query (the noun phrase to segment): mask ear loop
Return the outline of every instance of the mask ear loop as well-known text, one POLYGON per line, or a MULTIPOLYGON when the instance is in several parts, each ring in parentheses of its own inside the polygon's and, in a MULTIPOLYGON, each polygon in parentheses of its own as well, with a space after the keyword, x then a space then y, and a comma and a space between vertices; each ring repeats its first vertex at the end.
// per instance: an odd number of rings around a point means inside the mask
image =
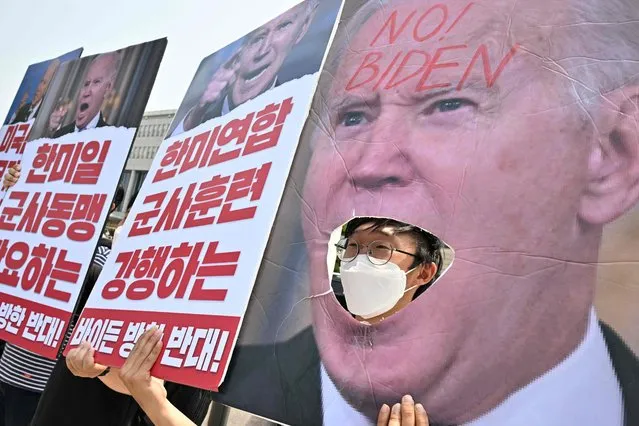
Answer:
MULTIPOLYGON (((416 270, 420 265, 418 265, 405 272, 405 275, 407 275, 412 272, 416 270)), ((413 289, 414 288, 419 287, 419 285, 414 285, 404 290, 403 294, 404 294, 409 291, 413 289)))

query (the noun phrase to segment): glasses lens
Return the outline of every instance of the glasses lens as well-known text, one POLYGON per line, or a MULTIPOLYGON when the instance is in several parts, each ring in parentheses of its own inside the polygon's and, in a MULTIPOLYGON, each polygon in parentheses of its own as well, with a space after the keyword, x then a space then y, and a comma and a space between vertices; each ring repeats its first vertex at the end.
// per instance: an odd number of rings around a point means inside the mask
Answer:
POLYGON ((337 255, 340 260, 346 262, 353 260, 358 254, 359 250, 356 242, 350 241, 346 238, 342 238, 336 245, 337 249, 337 255))
POLYGON ((391 245, 387 243, 383 242, 374 242, 369 245, 368 255, 369 259, 373 264, 378 265, 383 265, 387 263, 390 259, 392 255, 393 249, 391 245))

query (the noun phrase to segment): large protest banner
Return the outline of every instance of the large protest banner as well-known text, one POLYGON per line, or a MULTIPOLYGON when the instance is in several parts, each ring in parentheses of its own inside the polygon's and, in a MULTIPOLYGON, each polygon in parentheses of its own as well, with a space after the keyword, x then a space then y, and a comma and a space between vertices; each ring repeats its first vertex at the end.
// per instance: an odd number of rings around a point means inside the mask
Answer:
POLYGON ((639 327, 639 243, 638 176, 639 10, 635 1, 511 1, 347 0, 316 93, 225 381, 215 400, 287 425, 372 425, 383 403, 393 405, 408 393, 427 410, 431 424, 462 425, 639 425, 639 327), (432 231, 455 250, 455 260, 445 275, 402 310, 373 325, 358 321, 337 301, 326 266, 332 231, 357 216, 393 218, 432 231))
MULTIPOLYGON (((61 64, 66 61, 76 59, 81 56, 83 49, 79 48, 53 59, 33 64, 29 66, 21 83, 4 122, 0 130, 0 176, 4 176, 7 169, 13 165, 19 163, 32 125, 37 117, 50 83, 61 64)), ((4 196, 5 191, 0 191, 0 204, 4 196)))
POLYGON ((154 375, 172 381, 216 390, 224 378, 299 139, 316 86, 320 68, 340 7, 340 1, 324 2, 306 0, 203 60, 169 131, 169 136, 161 146, 116 244, 72 334, 68 350, 88 339, 95 348, 97 362, 121 366, 140 334, 151 325, 158 325, 164 332, 165 349, 153 371, 154 375))
POLYGON ((22 158, 22 178, 7 193, 0 211, 0 339, 50 358, 55 358, 62 342, 105 221, 109 213, 113 195, 151 91, 166 45, 166 38, 68 62, 61 65, 43 101, 39 115, 32 127, 30 138, 22 158))

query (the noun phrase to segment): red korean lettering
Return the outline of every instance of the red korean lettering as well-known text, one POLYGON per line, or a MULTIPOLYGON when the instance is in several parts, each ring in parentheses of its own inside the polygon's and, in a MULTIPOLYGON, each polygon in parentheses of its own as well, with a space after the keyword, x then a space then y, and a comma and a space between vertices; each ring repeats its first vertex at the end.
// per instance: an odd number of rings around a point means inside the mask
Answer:
POLYGON ((255 201, 260 199, 272 163, 266 163, 258 169, 250 169, 235 174, 219 216, 217 223, 223 223, 248 219, 252 219, 255 215, 257 207, 255 206, 232 210, 232 201, 246 197, 251 193, 250 201, 255 201))
MULTIPOLYGON (((42 221, 48 212, 51 193, 47 192, 43 194, 39 192, 35 192, 28 205, 17 227, 17 230, 33 233, 37 233, 41 226, 42 221), (42 200, 40 203, 39 201, 42 195, 42 200)), ((56 231, 48 231, 43 229, 43 235, 48 236, 55 235, 56 231)))
POLYGON ((217 175, 208 180, 200 183, 198 190, 191 205, 186 221, 183 228, 189 228, 203 226, 213 224, 216 215, 208 215, 210 210, 221 206, 227 189, 226 186, 231 178, 227 176, 224 177, 217 175))
POLYGON ((128 236, 134 236, 147 235, 151 233, 153 229, 153 226, 148 224, 151 220, 157 218, 161 212, 161 208, 168 193, 168 191, 147 195, 142 203, 145 205, 150 204, 154 205, 152 209, 138 213, 135 217, 130 231, 129 232, 128 236))
POLYGON ((22 288, 27 291, 34 289, 34 293, 41 294, 45 282, 48 277, 48 273, 53 269, 53 259, 57 249, 40 244, 33 248, 30 258, 22 274, 20 282, 22 288))
POLYGON ((242 153, 243 156, 262 151, 273 147, 277 145, 286 117, 291 113, 293 106, 292 98, 288 98, 278 105, 272 104, 268 105, 261 111, 257 113, 256 119, 251 129, 252 134, 249 137, 245 147, 242 153))
MULTIPOLYGON (((223 147, 235 140, 235 146, 245 144, 254 114, 255 113, 249 113, 245 118, 232 120, 225 125, 217 137, 217 145, 223 147)), ((213 151, 208 164, 210 166, 235 159, 240 156, 241 148, 223 151, 218 148, 213 151)))
POLYGON ((30 252, 30 248, 28 244, 24 242, 16 242, 12 244, 5 240, 2 240, 0 247, 0 260, 4 257, 4 263, 6 267, 0 272, 0 284, 7 285, 13 287, 17 287, 19 280, 18 270, 22 268, 27 261, 30 252))
POLYGON ((67 250, 59 250, 58 255, 44 294, 45 297, 47 297, 65 302, 70 301, 70 293, 57 289, 56 285, 58 281, 62 281, 76 285, 79 278, 79 273, 81 268, 81 264, 73 261, 66 260, 67 250))
POLYGON ((174 177, 176 174, 180 164, 184 158, 189 148, 191 138, 189 137, 184 140, 174 142, 168 147, 166 152, 160 162, 160 166, 153 179, 154 183, 174 177))
POLYGON ((16 229, 16 224, 13 220, 21 216, 22 216, 25 204, 29 196, 29 192, 17 191, 13 191, 4 199, 4 205, 0 214, 0 229, 5 230, 12 231, 16 229), (7 200, 12 201, 17 201, 16 205, 8 205, 7 200))
POLYGON ((189 300, 199 300, 224 301, 227 293, 226 289, 208 289, 204 288, 205 278, 211 277, 228 276, 234 276, 236 272, 240 255, 240 251, 228 252, 217 252, 219 242, 211 242, 208 246, 203 259, 196 273, 196 279, 192 290, 190 294, 189 300))
POLYGON ((161 214, 152 232, 157 232, 171 230, 180 228, 185 215, 189 209, 193 201, 193 193, 198 183, 191 183, 186 189, 185 193, 181 196, 183 188, 176 188, 173 193, 167 204, 163 209, 161 214))
POLYGON ((71 178, 71 183, 76 184, 96 184, 100 175, 110 147, 111 145, 111 140, 107 140, 102 142, 92 141, 85 144, 80 155, 80 159, 72 179, 71 178))
POLYGON ((196 167, 203 157, 208 144, 209 138, 211 132, 210 130, 194 136, 191 142, 185 155, 184 161, 179 171, 180 174, 184 173, 196 167))
POLYGON ((191 245, 185 242, 173 248, 170 257, 172 259, 165 268, 158 283, 158 297, 162 299, 170 297, 174 297, 179 299, 183 298, 189 285, 191 279, 197 271, 199 263, 199 256, 203 247, 203 243, 201 242, 191 245))

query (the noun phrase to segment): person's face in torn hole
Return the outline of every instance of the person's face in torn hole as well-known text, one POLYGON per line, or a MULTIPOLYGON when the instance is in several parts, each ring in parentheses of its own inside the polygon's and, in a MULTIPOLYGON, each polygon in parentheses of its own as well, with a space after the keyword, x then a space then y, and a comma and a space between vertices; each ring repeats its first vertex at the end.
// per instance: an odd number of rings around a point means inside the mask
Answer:
POLYGON ((332 70, 330 61, 320 86, 322 103, 315 112, 320 121, 312 135, 313 154, 305 182, 302 220, 309 253, 312 295, 324 294, 330 285, 326 270, 326 248, 331 231, 354 216, 391 217, 429 230, 455 250, 455 261, 449 271, 424 294, 384 321, 368 326, 351 317, 330 294, 311 299, 314 329, 323 365, 344 399, 373 420, 381 402, 397 400, 408 393, 425 406, 434 421, 459 424, 480 417, 568 357, 584 339, 592 308, 602 227, 635 206, 639 194, 638 91, 632 76, 637 75, 638 46, 627 36, 639 34, 638 27, 573 25, 577 22, 601 22, 601 15, 612 21, 638 14, 631 1, 589 2, 543 0, 539 2, 494 1, 484 5, 475 2, 451 30, 444 33, 469 2, 445 2, 450 17, 439 35, 424 41, 415 40, 433 27, 415 28, 415 21, 437 2, 415 1, 368 2, 377 8, 332 46, 345 45, 332 70), (426 66, 440 48, 451 48, 439 52, 438 63, 453 64, 430 69, 426 66), (618 61, 603 59, 612 50, 618 61), (393 15, 397 20, 394 25, 383 25, 393 15), (399 67, 400 72, 388 89, 388 83, 399 67), (375 63, 358 74, 361 65, 375 63))
POLYGON ((376 324, 405 307, 434 281, 442 266, 441 248, 437 238, 418 228, 389 219, 379 218, 358 218, 350 221, 346 226, 344 236, 336 245, 338 258, 340 262, 340 277, 348 310, 359 320, 368 324, 376 324))

